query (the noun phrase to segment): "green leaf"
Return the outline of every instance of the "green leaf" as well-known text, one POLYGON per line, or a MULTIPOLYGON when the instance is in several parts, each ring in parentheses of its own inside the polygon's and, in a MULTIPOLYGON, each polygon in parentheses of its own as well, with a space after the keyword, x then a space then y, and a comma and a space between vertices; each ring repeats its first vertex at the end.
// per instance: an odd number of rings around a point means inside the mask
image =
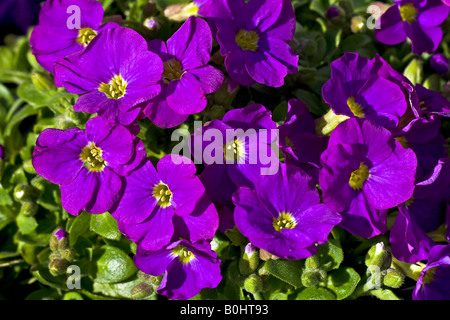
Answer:
POLYGON ((272 275, 281 280, 297 288, 304 286, 301 281, 301 277, 304 261, 302 260, 289 260, 280 259, 276 260, 269 260, 265 262, 264 269, 272 275))
POLYGON ((342 262, 344 258, 344 254, 339 240, 331 239, 324 244, 318 246, 318 251, 316 254, 318 257, 320 262, 320 266, 326 271, 337 269, 342 262))
POLYGON ((296 300, 336 300, 336 296, 333 292, 326 288, 320 287, 309 287, 304 289, 299 293, 295 299, 296 300))
POLYGON ((371 289, 370 294, 380 299, 381 300, 402 300, 394 294, 390 289, 375 289, 377 290, 372 290, 371 289))
POLYGON ((403 73, 405 77, 409 79, 413 85, 420 84, 422 83, 423 77, 423 69, 422 62, 418 59, 413 59, 408 65, 405 69, 403 73))
POLYGON ((83 234, 87 231, 89 230, 91 215, 88 213, 83 211, 81 214, 73 219, 70 224, 67 228, 67 230, 69 234, 69 240, 70 246, 74 246, 76 243, 79 236, 83 234))
POLYGON ((17 225, 19 229, 19 230, 22 234, 26 235, 31 233, 37 228, 38 224, 35 218, 33 217, 26 216, 22 214, 19 214, 16 219, 17 225))
POLYGON ((96 276, 95 281, 102 283, 116 283, 121 282, 129 278, 136 273, 137 269, 134 264, 132 259, 123 251, 115 247, 105 245, 101 247, 102 254, 96 262, 97 268, 96 276))
POLYGON ((318 116, 322 116, 323 115, 327 112, 327 108, 319 99, 315 94, 309 91, 302 89, 296 89, 293 93, 297 98, 298 99, 306 104, 309 111, 314 114, 318 116))
POLYGON ((352 294, 361 279, 360 275, 352 268, 348 267, 344 267, 334 271, 328 275, 327 288, 331 290, 336 294, 337 300, 341 300, 346 298, 352 294))
POLYGON ((92 215, 90 222, 90 230, 93 231, 103 237, 110 240, 120 240, 122 233, 119 231, 117 221, 107 212, 105 213, 96 215, 92 215))
POLYGON ((137 285, 143 281, 135 277, 129 281, 118 283, 102 283, 95 281, 93 285, 93 292, 103 294, 103 295, 115 298, 123 298, 130 299, 132 298, 131 294, 131 290, 137 285))
POLYGON ((50 96, 50 92, 44 92, 37 89, 35 85, 31 82, 25 82, 18 87, 17 92, 18 96, 31 105, 37 108, 40 107, 45 106, 50 96))
POLYGON ((360 48, 365 46, 371 43, 372 39, 371 37, 365 34, 354 34, 345 38, 341 43, 341 50, 344 52, 357 52, 360 48))

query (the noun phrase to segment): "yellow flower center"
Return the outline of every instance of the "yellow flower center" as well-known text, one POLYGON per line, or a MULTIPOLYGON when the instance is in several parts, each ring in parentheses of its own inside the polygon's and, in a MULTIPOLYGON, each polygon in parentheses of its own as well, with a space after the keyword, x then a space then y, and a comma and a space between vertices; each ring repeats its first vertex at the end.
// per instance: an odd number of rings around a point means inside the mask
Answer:
POLYGON ((83 28, 78 31, 78 36, 76 39, 76 41, 84 46, 87 46, 97 34, 98 33, 94 30, 90 28, 83 28))
POLYGON ((351 97, 347 99, 347 104, 351 111, 355 116, 360 118, 364 118, 365 115, 361 106, 357 103, 355 101, 354 97, 351 97))
POLYGON ((170 206, 171 204, 172 193, 167 185, 162 182, 158 183, 153 189, 153 197, 155 197, 156 198, 158 202, 157 203, 160 207, 165 208, 170 206))
POLYGON ((80 157, 81 161, 83 161, 87 167, 89 171, 98 172, 103 170, 106 165, 106 163, 101 156, 102 156, 102 150, 99 148, 95 146, 94 142, 89 142, 89 144, 83 148, 82 153, 81 151, 80 157))
POLYGON ((121 75, 115 75, 111 80, 109 83, 101 83, 98 89, 101 92, 105 93, 105 94, 109 99, 113 99, 117 100, 121 98, 125 95, 127 86, 127 82, 123 79, 121 75))
POLYGON ((276 231, 281 232, 281 230, 286 229, 294 229, 297 224, 296 220, 295 219, 291 214, 283 212, 281 212, 278 217, 279 218, 273 218, 273 226, 276 231))
POLYGON ((172 59, 168 60, 163 63, 164 70, 162 75, 165 83, 169 83, 174 80, 179 80, 182 76, 184 73, 182 70, 182 66, 180 62, 176 59, 172 59))
POLYGON ((361 162, 359 168, 351 173, 351 175, 349 181, 350 186, 355 190, 359 190, 362 189, 365 182, 368 178, 370 174, 368 167, 361 162))
POLYGON ((224 158, 226 161, 230 161, 237 162, 245 155, 245 152, 244 143, 237 139, 236 140, 229 142, 223 146, 224 154, 224 158))
POLYGON ((181 245, 178 245, 176 248, 172 249, 172 254, 178 257, 183 264, 186 264, 190 262, 194 259, 195 259, 195 255, 185 247, 181 245))
POLYGON ((398 137, 393 138, 398 141, 402 146, 402 147, 407 148, 409 148, 409 145, 405 136, 402 136, 398 137))
POLYGON ((235 39, 236 43, 244 50, 246 50, 255 51, 258 47, 258 43, 259 37, 258 35, 255 31, 251 31, 241 30, 236 34, 235 39))
POLYGON ((417 14, 417 11, 412 3, 408 3, 399 7, 400 13, 402 20, 407 22, 410 23, 414 22, 417 14))

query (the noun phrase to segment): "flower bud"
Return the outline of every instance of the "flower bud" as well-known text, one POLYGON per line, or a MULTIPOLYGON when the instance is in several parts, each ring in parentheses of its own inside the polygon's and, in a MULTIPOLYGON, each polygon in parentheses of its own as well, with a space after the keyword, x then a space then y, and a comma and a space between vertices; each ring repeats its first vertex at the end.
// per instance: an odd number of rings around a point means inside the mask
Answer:
POLYGON ((400 288, 402 285, 404 281, 404 275, 395 269, 389 268, 386 272, 386 274, 383 279, 383 284, 386 286, 393 288, 400 288))
POLYGON ((167 6, 165 10, 164 11, 164 16, 171 21, 180 22, 186 21, 189 17, 197 15, 199 9, 193 2, 189 3, 175 4, 167 6))
POLYGON ((59 252, 69 247, 68 235, 66 231, 61 228, 57 228, 53 233, 50 239, 50 249, 54 252, 59 252))
POLYGON ((450 60, 443 54, 435 54, 431 57, 430 62, 430 66, 439 74, 444 75, 450 72, 450 60))
POLYGON ((350 28, 353 33, 361 33, 366 31, 366 19, 363 17, 359 15, 352 17, 351 21, 350 28))
POLYGON ((69 262, 70 262, 74 261, 77 255, 75 249, 71 248, 67 248, 61 251, 61 257, 65 259, 69 262))
POLYGON ((22 202, 31 201, 33 198, 33 189, 31 186, 23 184, 19 184, 15 186, 14 191, 14 197, 17 201, 22 202))
POLYGON ((161 23, 160 22, 157 18, 153 17, 149 17, 151 18, 147 18, 143 23, 144 28, 145 32, 149 34, 150 35, 154 35, 159 31, 161 27, 161 23))
POLYGON ((259 250, 260 259, 264 261, 272 260, 276 260, 280 258, 262 249, 259 250))
POLYGON ((145 298, 151 295, 154 291, 153 287, 143 282, 141 283, 140 283, 131 289, 131 295, 133 299, 140 299, 145 298))
POLYGON ((62 275, 66 273, 67 269, 68 265, 69 267, 69 263, 67 260, 60 258, 56 258, 52 260, 51 260, 48 266, 49 270, 50 273, 54 276, 62 275))
POLYGON ((41 91, 52 91, 56 89, 52 76, 42 72, 36 71, 31 74, 31 79, 36 88, 41 91))
POLYGON ((250 243, 248 243, 245 247, 241 258, 239 261, 239 270, 242 275, 247 275, 253 273, 257 268, 260 262, 259 252, 258 254, 257 248, 250 243))
POLYGON ((304 272, 301 276, 301 279, 302 283, 305 287, 309 287, 316 286, 320 283, 325 281, 327 277, 327 275, 325 271, 319 269, 315 269, 313 270, 308 270, 304 272))
POLYGON ((338 6, 333 5, 329 7, 326 12, 326 16, 327 18, 332 24, 339 25, 345 22, 345 13, 344 9, 339 6, 338 6))
POLYGON ((36 202, 32 201, 26 201, 22 203, 22 204, 20 212, 21 213, 26 216, 33 216, 37 213, 38 209, 38 206, 36 202))
POLYGON ((383 242, 379 242, 371 247, 368 252, 365 258, 365 262, 366 266, 370 268, 373 267, 377 267, 381 270, 384 270, 390 267, 392 260, 392 258, 390 252, 386 249, 384 244, 383 242))
POLYGON ((247 292, 252 293, 252 294, 261 292, 263 288, 263 283, 262 278, 255 274, 252 274, 246 278, 244 282, 244 288, 247 292))
POLYGON ((4 146, 0 144, 0 161, 5 159, 5 148, 4 146))
POLYGON ((308 270, 312 270, 319 269, 320 265, 320 263, 319 258, 315 255, 308 257, 305 261, 305 268, 308 270))

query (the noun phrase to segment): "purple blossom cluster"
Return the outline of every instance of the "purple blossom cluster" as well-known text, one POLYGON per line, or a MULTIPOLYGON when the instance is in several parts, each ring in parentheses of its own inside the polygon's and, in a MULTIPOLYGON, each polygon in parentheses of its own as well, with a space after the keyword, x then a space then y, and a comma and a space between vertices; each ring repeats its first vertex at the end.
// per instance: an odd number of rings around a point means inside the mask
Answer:
MULTIPOLYGON (((252 245, 282 259, 304 259, 316 254, 319 245, 326 243, 331 230, 338 226, 354 235, 369 238, 389 232, 388 215, 396 218, 390 232, 391 251, 397 259, 407 262, 430 261, 418 286, 434 283, 448 274, 448 248, 441 248, 427 234, 445 223, 450 193, 450 162, 440 129, 440 118, 450 116, 450 102, 438 93, 412 83, 378 55, 370 60, 356 53, 348 53, 331 63, 331 76, 322 88, 322 96, 334 114, 346 118, 328 135, 318 134, 317 123, 301 100, 289 99, 286 118, 280 125, 272 119, 272 112, 262 104, 254 103, 243 108, 230 110, 220 119, 214 119, 190 135, 191 147, 202 141, 200 153, 204 156, 214 143, 206 137, 211 130, 222 133, 221 148, 214 149, 214 156, 202 158, 203 171, 198 174, 196 162, 184 156, 171 154, 163 156, 155 165, 149 160, 143 141, 137 137, 140 130, 137 120, 147 118, 160 128, 175 128, 206 108, 208 95, 218 91, 225 79, 224 73, 210 64, 213 39, 219 44, 226 72, 232 81, 246 87, 257 83, 272 87, 282 87, 286 75, 298 72, 298 57, 289 45, 294 35, 295 18, 291 0, 234 0, 196 1, 200 17, 191 17, 166 41, 155 39, 148 42, 137 32, 114 23, 102 24, 103 12, 101 4, 94 0, 47 0, 41 10, 40 21, 31 36, 31 47, 39 63, 54 76, 55 84, 79 96, 74 106, 75 111, 94 114, 83 129, 45 129, 37 140, 32 159, 36 173, 60 186, 62 206, 73 216, 85 211, 94 214, 109 212, 117 220, 119 230, 138 246, 134 260, 137 267, 148 275, 163 276, 157 292, 171 299, 189 299, 207 287, 216 288, 222 280, 220 261, 210 245, 215 233, 236 227, 252 245), (67 7, 76 4, 84 13, 79 29, 67 27, 67 7), (263 152, 276 162, 278 171, 262 174, 270 164, 250 156, 263 152), (251 132, 247 135, 228 137, 228 130, 251 132), (271 136, 270 130, 278 130, 277 140, 271 136), (225 161, 216 164, 210 159, 218 157, 225 161), (281 157, 274 156, 274 145, 281 153, 281 157)), ((442 38, 439 26, 450 10, 440 0, 428 1, 399 1, 382 16, 380 29, 374 34, 381 41, 392 45, 411 38, 414 53, 434 51, 442 38)), ((418 290, 414 296, 425 298, 434 295, 418 290)), ((190 149, 195 160, 198 150, 190 149)), ((449 298, 448 291, 437 295, 449 298)))

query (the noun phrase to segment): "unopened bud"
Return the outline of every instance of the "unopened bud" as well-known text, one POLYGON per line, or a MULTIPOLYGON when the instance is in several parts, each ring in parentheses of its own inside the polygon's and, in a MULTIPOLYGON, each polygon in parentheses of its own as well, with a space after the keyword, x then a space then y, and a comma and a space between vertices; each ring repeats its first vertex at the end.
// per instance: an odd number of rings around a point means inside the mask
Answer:
POLYGON ((253 273, 257 268, 260 262, 259 252, 258 254, 257 248, 250 243, 248 243, 245 247, 241 258, 239 261, 239 270, 242 275, 247 275, 253 273))
POLYGON ((21 202, 30 201, 33 199, 33 190, 31 186, 23 184, 19 184, 15 186, 14 191, 14 197, 17 201, 21 202))
POLYGON ((172 21, 181 22, 186 21, 189 17, 198 15, 197 14, 199 9, 194 3, 186 3, 182 4, 175 4, 167 6, 165 10, 164 11, 164 16, 168 19, 172 21))
POLYGON ((154 291, 153 287, 143 282, 141 283, 140 283, 134 287, 133 287, 131 291, 131 295, 133 299, 140 299, 145 298, 151 295, 154 291))
POLYGON ((327 277, 327 275, 325 271, 318 269, 314 269, 316 270, 308 270, 304 272, 303 273, 301 277, 302 284, 306 287, 309 287, 316 286, 320 283, 325 281, 327 277))
POLYGON ((31 79, 36 88, 41 91, 51 91, 56 89, 52 76, 42 72, 36 71, 31 74, 31 79))
POLYGON ((379 242, 371 247, 368 252, 365 258, 365 263, 368 268, 370 268, 374 266, 379 268, 382 270, 384 270, 390 267, 392 260, 392 258, 390 252, 386 249, 384 244, 383 242, 379 242))
POLYGON ((395 269, 389 268, 386 272, 386 274, 383 279, 383 284, 386 286, 393 288, 399 288, 402 286, 404 279, 404 275, 395 269))
POLYGON ((262 278, 255 274, 252 274, 246 278, 244 282, 244 288, 247 292, 252 293, 252 294, 261 292, 263 289, 263 283, 262 278))
POLYGON ((345 13, 344 9, 339 6, 332 5, 327 9, 326 14, 327 19, 333 24, 337 25, 341 24, 345 22, 345 17, 346 13, 345 13))
POLYGON ((158 19, 154 17, 149 17, 151 18, 147 18, 143 23, 144 28, 145 26, 145 30, 149 35, 153 35, 155 34, 160 30, 161 26, 161 24, 158 19))
POLYGON ((54 252, 59 252, 69 247, 68 235, 66 231, 61 228, 57 228, 53 233, 50 239, 50 249, 54 252))
POLYGON ((308 257, 305 261, 305 268, 309 270, 315 270, 319 268, 320 267, 320 263, 319 258, 315 255, 308 257))
POLYGON ((60 258, 56 258, 56 259, 51 260, 48 266, 49 270, 50 273, 54 276, 63 275, 61 274, 66 274, 67 268, 69 265, 68 261, 64 259, 60 258))
POLYGON ((0 161, 5 159, 5 148, 4 146, 0 144, 0 161))
POLYGON ((280 258, 262 249, 259 250, 260 259, 264 261, 272 260, 276 260, 280 258))
POLYGON ((366 31, 366 19, 363 17, 358 15, 353 17, 352 17, 351 21, 350 28, 353 33, 361 33, 365 31, 366 31))
POLYGON ((65 248, 61 253, 61 257, 65 259, 70 262, 74 261, 77 255, 75 249, 71 248, 65 248))
POLYGON ((22 203, 22 204, 20 212, 21 213, 26 216, 33 216, 37 213, 38 209, 38 206, 36 202, 32 201, 26 201, 22 203))

